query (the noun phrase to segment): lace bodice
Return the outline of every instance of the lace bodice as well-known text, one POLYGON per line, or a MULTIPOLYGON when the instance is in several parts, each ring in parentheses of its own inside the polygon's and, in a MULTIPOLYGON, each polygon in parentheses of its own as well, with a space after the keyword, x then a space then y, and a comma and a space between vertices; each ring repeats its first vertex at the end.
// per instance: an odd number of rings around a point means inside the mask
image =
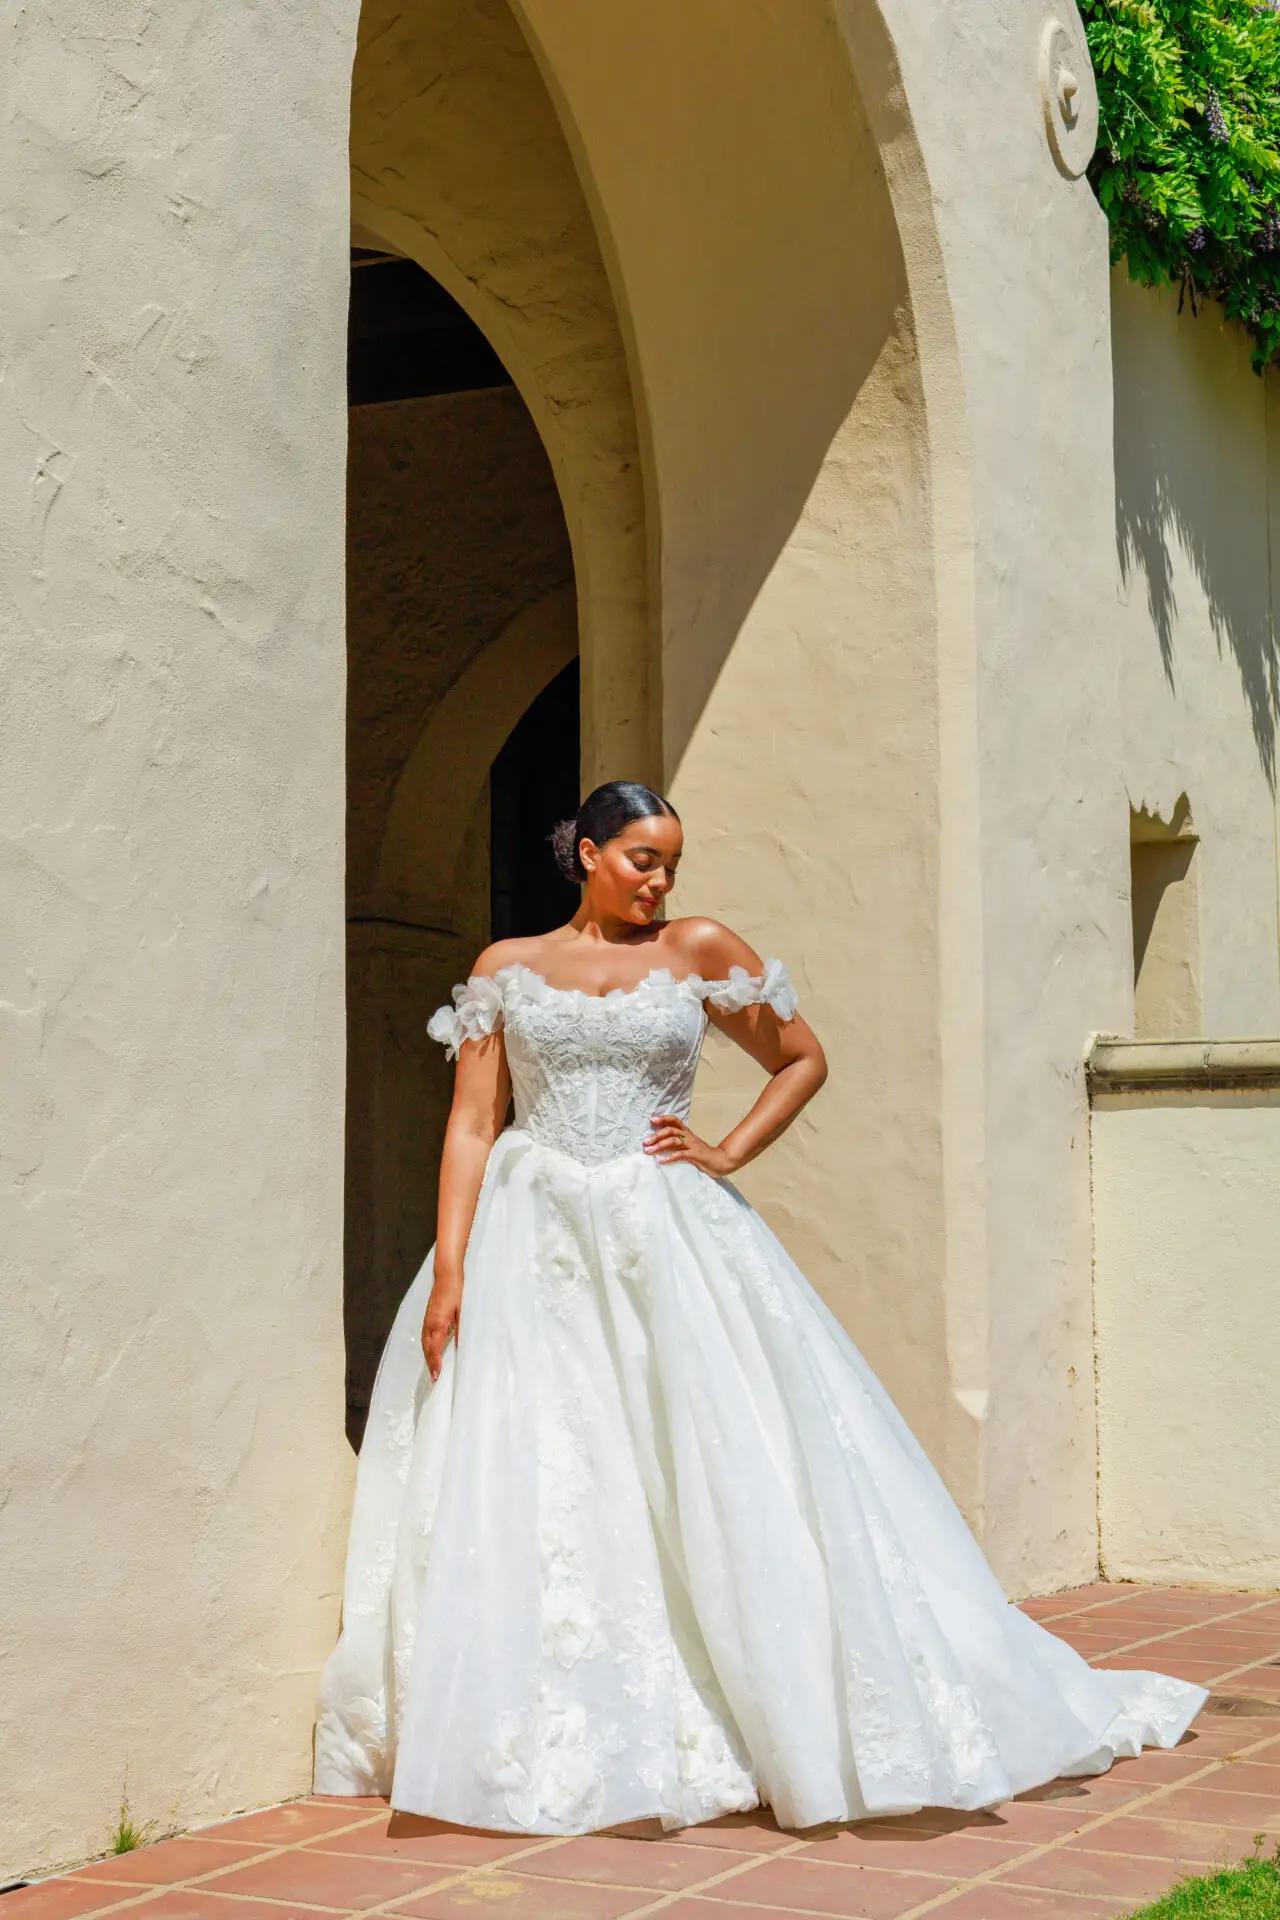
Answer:
POLYGON ((736 964, 725 978, 707 980, 697 973, 678 977, 665 967, 653 968, 636 986, 594 995, 582 989, 554 987, 532 968, 517 962, 497 968, 493 975, 473 974, 452 987, 452 1005, 442 1005, 429 1018, 426 1031, 455 1059, 463 1042, 502 1027, 513 1088, 515 1125, 579 1161, 592 1165, 641 1148, 655 1111, 689 1118, 695 1074, 708 1024, 704 1001, 730 1013, 755 1002, 766 1002, 783 1020, 793 1017, 797 1005, 794 987, 783 961, 769 957, 757 976, 736 964))

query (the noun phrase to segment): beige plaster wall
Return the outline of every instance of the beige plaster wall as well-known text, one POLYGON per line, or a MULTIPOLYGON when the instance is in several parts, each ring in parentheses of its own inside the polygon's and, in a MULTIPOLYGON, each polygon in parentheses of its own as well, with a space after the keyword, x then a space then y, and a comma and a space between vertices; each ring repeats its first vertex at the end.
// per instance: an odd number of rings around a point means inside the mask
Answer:
POLYGON ((747 1181, 899 1398, 1014 1593, 1088 1574, 1095 1557, 1084 1038, 1125 957, 1109 945, 1093 904, 1094 851, 1107 834, 1107 777, 1118 750, 1097 608, 1114 590, 1105 225, 1086 185, 1056 172, 1035 87, 1041 17, 1014 3, 932 10, 896 5, 563 9, 550 0, 519 0, 588 189, 628 341, 648 463, 649 518, 659 540, 666 777, 691 826, 683 904, 729 917, 765 949, 787 948, 834 1069, 820 1101, 747 1181))
MULTIPOLYGON (((1104 900, 1118 943, 1123 941, 1129 805, 1170 820, 1181 795, 1186 794, 1196 832, 1200 1030, 1213 1037, 1280 1033, 1280 945, 1277 940, 1276 773, 1280 672, 1274 628, 1273 520, 1280 491, 1280 382, 1251 372, 1246 337, 1212 303, 1178 314, 1176 293, 1139 288, 1117 269, 1112 282, 1112 334, 1115 369, 1116 512, 1120 570, 1115 612, 1108 624, 1115 650, 1123 790, 1113 796, 1104 900)), ((1133 1032, 1132 998, 1121 991, 1096 1025, 1119 1034, 1133 1032)))
POLYGON ((1271 1091, 1112 1096, 1097 1102, 1091 1121, 1095 1205, 1101 1563, 1105 1577, 1273 1588, 1280 1585, 1280 1401, 1274 1389, 1280 1365, 1275 1249, 1280 1235, 1280 1095, 1271 1091))
POLYGON ((9 281, 0 420, 0 641, 4 655, 0 820, 5 900, 0 1007, 4 1390, 0 1394, 0 1724, 0 1879, 101 1849, 118 1815, 126 1765, 132 1814, 165 1828, 305 1789, 316 1669, 332 1640, 351 1462, 342 1431, 341 1206, 343 1075, 343 384, 347 231, 344 10, 326 0, 261 9, 124 2, 104 13, 76 1, 10 12, 3 77, 3 199, 9 281))
POLYGON ((1110 830, 1109 791, 1117 756, 1110 641, 1098 617, 1114 590, 1107 247, 1104 220, 1086 183, 1061 176, 1046 142, 1035 83, 1040 35, 1048 10, 1002 0, 984 8, 886 8, 940 211, 937 226, 958 341, 971 472, 978 878, 969 876, 979 923, 981 1065, 968 1089, 981 1116, 984 1299, 973 1289, 990 1355, 983 1438, 984 1543, 1012 1593, 1049 1589, 1092 1573, 1096 1555, 1086 1095, 1080 1061, 1098 1007, 1129 964, 1098 913, 1098 852, 1110 830))
MULTIPOLYGON (((823 8, 665 5, 585 10, 526 0, 520 8, 586 183, 626 333, 641 421, 660 596, 665 783, 686 823, 686 863, 671 911, 713 912, 789 963, 834 1067, 821 1098, 742 1182, 887 1379, 963 1498, 974 1492, 964 1459, 970 1420, 950 1390, 939 1102, 937 668, 923 408, 901 253, 876 155, 838 31, 823 8)), ((697 1107, 707 1126, 724 1128, 755 1094, 759 1074, 737 1056, 709 1047, 697 1107)))

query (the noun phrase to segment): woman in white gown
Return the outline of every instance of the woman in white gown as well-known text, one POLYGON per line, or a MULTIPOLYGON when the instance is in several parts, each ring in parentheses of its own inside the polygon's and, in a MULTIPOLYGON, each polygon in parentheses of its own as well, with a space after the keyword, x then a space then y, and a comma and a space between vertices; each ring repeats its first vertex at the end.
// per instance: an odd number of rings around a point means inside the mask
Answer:
POLYGON ((941 1807, 983 1809, 1060 1775, 1104 1772, 1116 1755, 1175 1744, 1208 1698, 1206 1688, 1154 1671, 1098 1670, 1008 1600, 949 1492, 856 1345, 729 1177, 781 1132, 827 1077, 823 1051, 799 1012, 788 971, 712 919, 654 920, 680 863, 681 825, 667 800, 635 782, 609 782, 551 836, 559 864, 585 886, 571 923, 537 939, 495 943, 427 1024, 458 1064, 442 1159, 437 1240, 406 1293, 382 1353, 358 1464, 339 1640, 321 1676, 313 1786, 326 1794, 388 1794, 393 1807, 483 1829, 566 1836, 655 1816, 667 1830, 766 1802, 785 1828, 941 1807), (752 1111, 716 1146, 685 1127, 700 1049, 711 1019, 770 1074, 752 1111))

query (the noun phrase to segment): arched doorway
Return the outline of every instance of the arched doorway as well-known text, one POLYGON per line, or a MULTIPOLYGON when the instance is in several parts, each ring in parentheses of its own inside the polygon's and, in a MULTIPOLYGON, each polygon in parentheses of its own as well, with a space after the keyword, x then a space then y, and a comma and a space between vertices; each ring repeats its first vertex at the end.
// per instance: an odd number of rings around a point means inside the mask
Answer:
POLYGON ((449 294, 414 261, 363 246, 354 250, 349 334, 348 553, 348 1039, 345 1244, 348 1432, 358 1445, 377 1359, 396 1307, 435 1236, 435 1172, 451 1086, 451 1070, 424 1023, 481 946, 515 928, 551 924, 573 910, 544 839, 554 818, 575 805, 580 753, 573 560, 556 482, 528 410, 489 341, 449 294))

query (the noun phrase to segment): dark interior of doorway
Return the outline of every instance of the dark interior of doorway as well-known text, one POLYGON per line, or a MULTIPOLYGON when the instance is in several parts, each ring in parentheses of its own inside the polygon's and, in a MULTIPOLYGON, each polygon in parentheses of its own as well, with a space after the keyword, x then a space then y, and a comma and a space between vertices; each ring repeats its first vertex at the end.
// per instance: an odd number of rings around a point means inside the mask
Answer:
POLYGON ((575 658, 553 679, 527 709, 492 764, 490 775, 491 862, 490 871, 491 938, 496 939, 541 933, 564 923, 578 909, 580 888, 562 878, 546 838, 555 822, 576 812, 578 804, 579 665, 575 658))
MULTIPOLYGON (((580 675, 576 658, 535 698, 496 757, 490 770, 490 940, 543 932, 569 919, 579 903, 578 888, 558 874, 546 837, 555 821, 578 806, 580 675)), ((376 249, 353 247, 348 332, 348 400, 352 407, 512 384, 511 376, 483 333, 448 292, 414 261, 376 249)))
MULTIPOLYGON (((454 925, 443 913, 425 925, 411 895, 378 895, 369 837, 357 829, 348 838, 347 1112, 344 1273, 348 1435, 353 1449, 360 1446, 379 1354, 395 1313, 432 1240, 435 1221, 435 1145, 443 1129, 449 1082, 436 1045, 423 1039, 423 1010, 446 1000, 451 975, 437 970, 454 925)), ((437 420, 431 497, 415 492, 411 467, 400 491, 388 490, 397 519, 389 598, 412 611, 382 615, 385 651, 355 642, 351 667, 352 713, 381 717, 376 683, 359 675, 386 675, 388 714, 401 696, 395 650, 397 617, 417 622, 407 640, 428 658, 438 632, 449 645, 449 620, 477 609, 474 633, 482 636, 493 592, 493 550, 485 538, 468 541, 469 477, 526 473, 503 465, 506 440, 495 439, 491 459, 459 444, 458 482, 449 489, 449 461, 460 419, 482 434, 522 406, 505 367, 465 311, 413 261, 354 249, 348 331, 348 394, 352 410, 366 409, 352 442, 366 448, 385 427, 399 454, 395 427, 375 416, 414 407, 417 422, 437 420), (415 558, 415 527, 429 538, 430 565, 415 558), (457 408, 430 404, 458 393, 480 403, 457 408), (413 590, 401 603, 397 567, 413 590), (436 614, 436 584, 448 615, 436 614)), ((573 812, 579 799, 579 672, 573 659, 531 700, 488 766, 473 770, 488 788, 489 868, 487 894, 467 903, 467 953, 456 959, 455 973, 486 934, 479 918, 489 918, 487 940, 540 932, 571 918, 581 896, 558 872, 546 837, 557 819, 573 812)), ((350 607, 363 610, 362 582, 379 543, 360 546, 350 607)), ((564 535, 562 575, 530 574, 538 594, 571 579, 571 555, 564 535)), ((350 762, 367 809, 368 763, 353 753, 350 762)), ((469 815, 477 794, 471 781, 456 801, 469 815)), ((477 501, 478 527, 492 511, 491 499, 477 501)), ((513 577, 524 578, 518 554, 513 577)))
POLYGON ((348 401, 351 406, 513 384, 509 373, 483 333, 445 289, 412 260, 364 248, 353 248, 348 329, 348 401))

